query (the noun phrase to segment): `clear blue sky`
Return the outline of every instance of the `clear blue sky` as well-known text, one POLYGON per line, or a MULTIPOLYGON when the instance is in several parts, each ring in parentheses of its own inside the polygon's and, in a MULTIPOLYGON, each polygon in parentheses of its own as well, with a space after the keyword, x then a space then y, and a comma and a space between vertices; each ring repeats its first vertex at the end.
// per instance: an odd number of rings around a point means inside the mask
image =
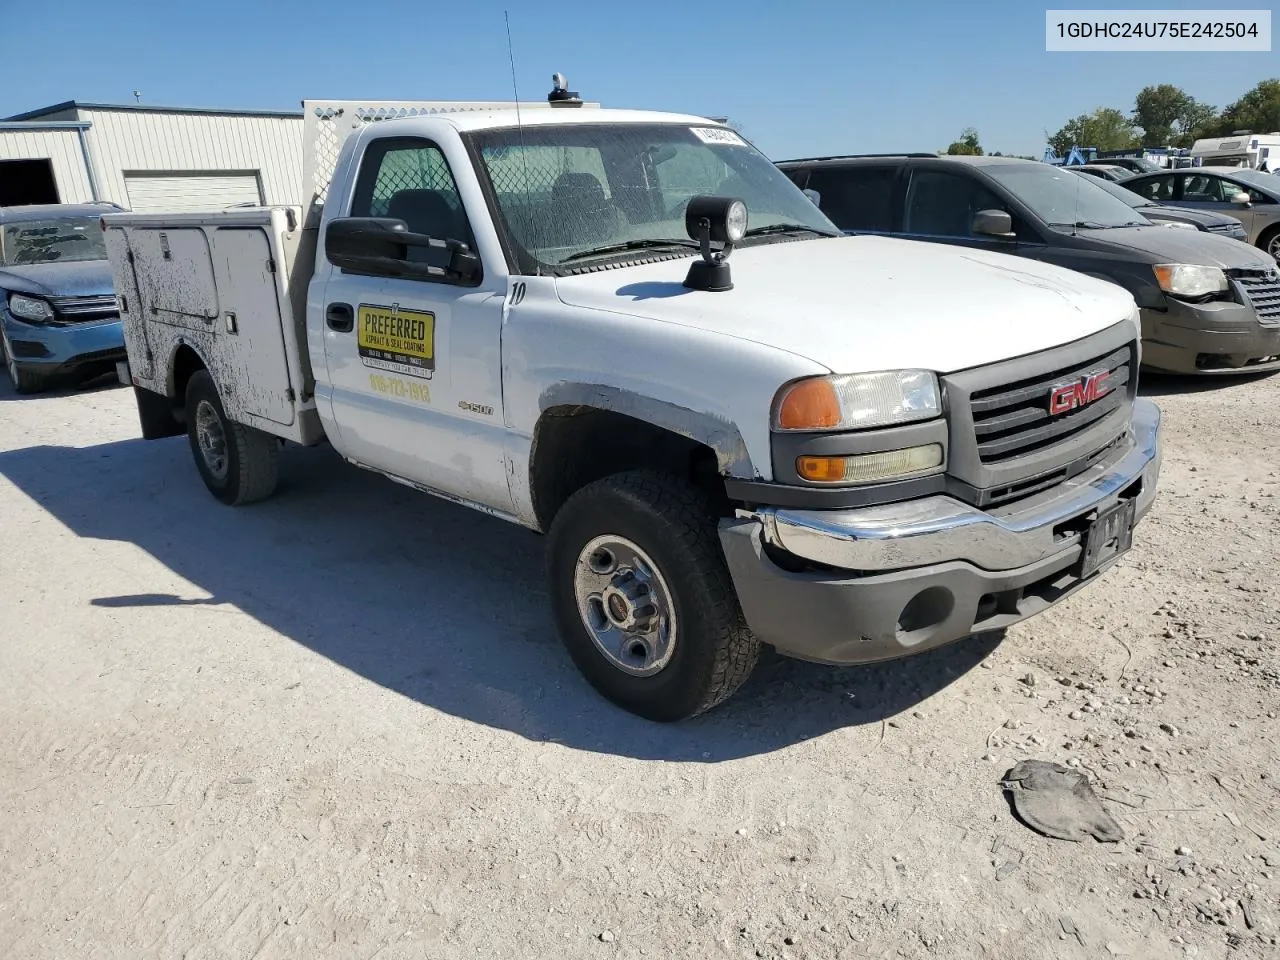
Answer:
POLYGON ((1044 8, 1167 9, 1266 8, 1261 2, 1029 2, 1025 0, 852 0, 601 3, 464 0, 309 0, 114 0, 0 0, 5 51, 0 92, 0 118, 64 100, 131 102, 135 88, 151 104, 295 109, 302 98, 379 99, 509 99, 512 91, 502 10, 510 10, 520 93, 525 100, 545 97, 553 71, 565 72, 573 89, 602 104, 729 116, 772 159, 825 153, 939 149, 973 125, 987 150, 1041 155, 1045 131, 1103 104, 1129 109, 1142 86, 1167 81, 1220 108, 1265 77, 1280 75, 1280 53, 1047 53, 1044 49, 1044 8))

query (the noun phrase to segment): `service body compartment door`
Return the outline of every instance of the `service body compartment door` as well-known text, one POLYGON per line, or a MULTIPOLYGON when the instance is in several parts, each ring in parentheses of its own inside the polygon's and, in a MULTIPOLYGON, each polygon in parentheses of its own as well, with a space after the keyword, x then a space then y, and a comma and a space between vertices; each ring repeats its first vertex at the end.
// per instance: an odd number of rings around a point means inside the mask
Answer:
POLYGON ((121 318, 126 349, 131 376, 141 381, 151 381, 154 376, 154 359, 147 333, 148 312, 141 309, 141 301, 134 269, 127 230, 116 228, 105 230, 104 238, 112 271, 113 283, 121 318))
POLYGON ((151 321, 179 326, 198 331, 210 330, 218 316, 218 289, 215 282, 209 244, 203 229, 193 226, 161 229, 140 228, 133 231, 131 237, 136 277, 144 315, 151 321))
POLYGON ((297 388, 291 382, 275 271, 282 268, 274 262, 270 240, 266 231, 255 227, 223 227, 209 232, 221 314, 214 331, 216 362, 226 368, 214 372, 224 400, 243 411, 285 425, 293 424, 295 407, 291 395, 297 388))

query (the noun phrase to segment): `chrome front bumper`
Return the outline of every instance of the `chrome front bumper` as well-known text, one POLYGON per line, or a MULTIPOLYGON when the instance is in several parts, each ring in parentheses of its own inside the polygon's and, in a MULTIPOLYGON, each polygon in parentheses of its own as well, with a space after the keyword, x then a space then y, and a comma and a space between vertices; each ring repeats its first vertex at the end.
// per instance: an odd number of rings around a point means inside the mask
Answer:
POLYGON ((1057 529, 1070 521, 1115 501, 1128 487, 1150 475, 1138 496, 1137 515, 1147 512, 1154 498, 1161 453, 1158 441, 1161 413, 1154 403, 1141 399, 1135 401, 1132 444, 1110 461, 1098 465, 1050 489, 988 513, 944 495, 892 505, 839 511, 806 511, 766 508, 741 515, 761 522, 765 542, 795 556, 839 568, 863 571, 888 570, 962 559, 986 570, 1003 570, 1034 563, 1061 551, 1079 536, 1057 529))
POLYGON ((1054 487, 1008 505, 985 512, 943 495, 898 504, 849 510, 809 511, 769 508, 739 512, 737 520, 721 522, 721 541, 747 621, 760 638, 793 656, 833 663, 870 662, 925 650, 979 631, 1001 628, 1044 610, 1099 575, 1082 573, 1083 534, 1092 519, 1122 500, 1133 501, 1135 521, 1148 512, 1155 498, 1161 461, 1160 410, 1148 400, 1135 400, 1131 434, 1110 459, 1054 487), (797 573, 774 564, 767 548, 827 566, 830 570, 797 573))

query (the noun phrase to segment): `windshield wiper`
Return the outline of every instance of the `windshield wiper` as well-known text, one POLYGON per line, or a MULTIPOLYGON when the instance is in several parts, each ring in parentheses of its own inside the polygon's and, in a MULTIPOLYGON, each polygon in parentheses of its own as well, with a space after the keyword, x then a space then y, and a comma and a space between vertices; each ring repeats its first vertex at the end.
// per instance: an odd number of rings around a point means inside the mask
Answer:
POLYGON ((834 237, 841 236, 841 234, 815 228, 800 223, 777 223, 749 229, 744 233, 744 238, 789 233, 808 233, 824 237, 834 237))
POLYGON ((1113 226, 1097 222, 1098 221, 1080 220, 1082 221, 1049 223, 1050 227, 1067 227, 1081 229, 1107 229, 1113 226))
POLYGON ((646 238, 605 245, 584 250, 571 254, 559 262, 563 263, 595 257, 600 257, 618 253, 623 253, 634 250, 664 248, 688 248, 696 250, 699 246, 697 242, 689 239, 650 239, 646 238))

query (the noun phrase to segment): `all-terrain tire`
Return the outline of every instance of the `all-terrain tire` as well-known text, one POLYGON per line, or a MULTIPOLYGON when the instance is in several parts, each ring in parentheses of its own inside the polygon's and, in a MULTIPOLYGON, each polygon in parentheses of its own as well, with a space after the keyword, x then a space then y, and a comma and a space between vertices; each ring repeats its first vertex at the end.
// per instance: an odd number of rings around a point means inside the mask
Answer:
POLYGON ((595 481, 574 493, 557 513, 549 532, 547 572, 554 613, 562 639, 577 667, 597 691, 620 707, 650 720, 666 722, 684 720, 711 709, 733 694, 750 675, 760 655, 760 644, 746 626, 719 541, 716 518, 705 495, 680 477, 638 470, 595 481), (586 545, 603 535, 623 537, 640 547, 654 562, 669 592, 676 628, 674 650, 669 661, 654 675, 638 676, 623 671, 600 651, 580 612, 575 589, 575 569, 586 545))
POLYGON ((228 505, 239 506, 266 499, 275 491, 279 474, 280 444, 277 438, 263 432, 228 419, 211 376, 206 370, 195 372, 188 383, 185 402, 189 441, 197 467, 206 486, 217 499, 228 505), (198 433, 199 412, 203 403, 211 409, 224 438, 225 469, 216 473, 203 453, 198 433))

